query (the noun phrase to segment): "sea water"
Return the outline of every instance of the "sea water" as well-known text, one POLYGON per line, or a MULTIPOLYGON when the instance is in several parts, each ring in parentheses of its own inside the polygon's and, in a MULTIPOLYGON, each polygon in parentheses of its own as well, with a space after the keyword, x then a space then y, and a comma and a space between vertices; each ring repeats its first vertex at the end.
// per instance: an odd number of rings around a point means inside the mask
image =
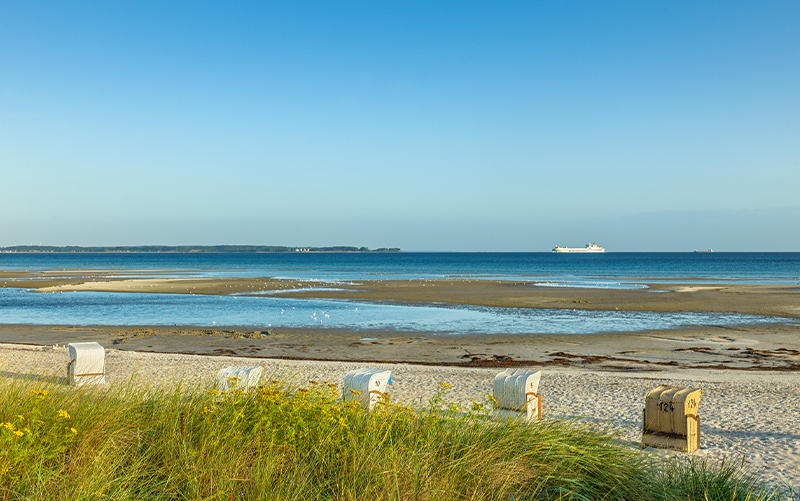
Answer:
MULTIPOLYGON (((676 280, 698 282, 722 280, 738 283, 800 284, 800 253, 617 253, 589 254, 515 253, 313 253, 173 254, 169 253, 117 254, 34 254, 0 254, 0 269, 10 270, 53 271, 83 269, 118 271, 158 272, 183 276, 216 277, 267 276, 302 280, 353 283, 370 279, 394 280, 447 278, 478 279, 510 279, 530 282, 532 287, 559 286, 625 288, 642 288, 645 282, 676 280)), ((505 333, 555 333, 576 334, 633 331, 700 325, 731 325, 783 321, 787 320, 767 317, 718 313, 593 311, 589 310, 467 307, 441 304, 411 305, 318 299, 307 300, 273 296, 110 293, 102 292, 34 293, 24 289, 0 288, 0 324, 161 325, 217 325, 268 328, 273 327, 338 328, 358 331, 389 330, 450 334, 505 333)))
POLYGON ((539 253, 320 253, 299 252, 289 253, 0 253, 0 269, 23 270, 103 269, 112 270, 193 270, 208 276, 270 276, 307 279, 422 278, 438 278, 450 276, 494 276, 572 278, 673 278, 732 279, 789 282, 800 282, 800 253, 619 253, 571 254, 539 253))

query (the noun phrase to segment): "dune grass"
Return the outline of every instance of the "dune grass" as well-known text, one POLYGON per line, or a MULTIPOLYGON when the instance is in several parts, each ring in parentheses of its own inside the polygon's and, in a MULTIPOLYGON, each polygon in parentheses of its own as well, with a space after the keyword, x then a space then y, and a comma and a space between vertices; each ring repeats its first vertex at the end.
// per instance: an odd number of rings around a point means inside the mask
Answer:
POLYGON ((0 379, 0 499, 26 499, 313 500, 534 500, 565 499, 588 500, 746 500, 781 499, 778 493, 767 491, 735 467, 667 461, 621 446, 612 435, 567 422, 546 419, 536 423, 486 421, 481 403, 467 412, 442 404, 445 385, 424 410, 398 406, 386 402, 368 413, 354 403, 343 403, 333 384, 311 381, 304 388, 273 380, 250 392, 234 391, 223 393, 179 383, 167 385, 116 384, 109 388, 76 388, 50 382, 0 379))

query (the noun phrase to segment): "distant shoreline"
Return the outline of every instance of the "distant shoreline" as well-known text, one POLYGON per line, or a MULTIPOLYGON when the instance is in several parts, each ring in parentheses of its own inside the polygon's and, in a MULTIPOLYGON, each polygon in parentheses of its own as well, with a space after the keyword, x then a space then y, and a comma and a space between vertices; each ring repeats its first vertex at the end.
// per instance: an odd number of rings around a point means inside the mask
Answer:
POLYGON ((329 252, 355 253, 390 252, 401 252, 400 248, 386 248, 370 249, 366 247, 344 246, 322 247, 297 247, 275 246, 238 245, 194 246, 100 246, 92 247, 70 246, 16 246, 0 248, 0 253, 188 253, 306 253, 329 252))

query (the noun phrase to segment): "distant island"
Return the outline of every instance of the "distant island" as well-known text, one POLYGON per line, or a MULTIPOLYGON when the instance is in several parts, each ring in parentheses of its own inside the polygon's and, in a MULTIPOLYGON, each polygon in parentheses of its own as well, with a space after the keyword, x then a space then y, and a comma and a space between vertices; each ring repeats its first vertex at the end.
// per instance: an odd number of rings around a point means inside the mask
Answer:
POLYGON ((85 247, 79 246, 54 246, 31 245, 27 246, 15 246, 0 248, 0 252, 7 253, 278 253, 301 252, 357 252, 361 253, 376 252, 400 252, 400 248, 380 248, 372 250, 366 247, 334 246, 330 247, 298 247, 276 246, 241 245, 189 246, 161 246, 157 245, 135 246, 118 246, 114 247, 108 246, 85 247))

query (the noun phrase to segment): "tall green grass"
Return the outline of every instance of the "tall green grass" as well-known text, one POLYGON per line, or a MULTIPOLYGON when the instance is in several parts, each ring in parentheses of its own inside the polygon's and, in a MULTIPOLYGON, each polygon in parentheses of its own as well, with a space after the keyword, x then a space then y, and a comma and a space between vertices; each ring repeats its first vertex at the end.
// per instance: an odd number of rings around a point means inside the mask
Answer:
POLYGON ((620 445, 611 434, 591 430, 578 424, 547 419, 531 424, 485 420, 480 404, 470 412, 443 405, 442 392, 423 410, 384 403, 369 413, 354 403, 343 403, 333 384, 312 382, 301 388, 273 380, 251 392, 233 391, 225 393, 178 383, 167 385, 116 384, 109 388, 75 388, 52 382, 1 379, 0 386, 0 499, 45 499, 294 500, 536 500, 563 499, 590 500, 742 500, 781 499, 737 469, 696 463, 667 462, 620 445))

